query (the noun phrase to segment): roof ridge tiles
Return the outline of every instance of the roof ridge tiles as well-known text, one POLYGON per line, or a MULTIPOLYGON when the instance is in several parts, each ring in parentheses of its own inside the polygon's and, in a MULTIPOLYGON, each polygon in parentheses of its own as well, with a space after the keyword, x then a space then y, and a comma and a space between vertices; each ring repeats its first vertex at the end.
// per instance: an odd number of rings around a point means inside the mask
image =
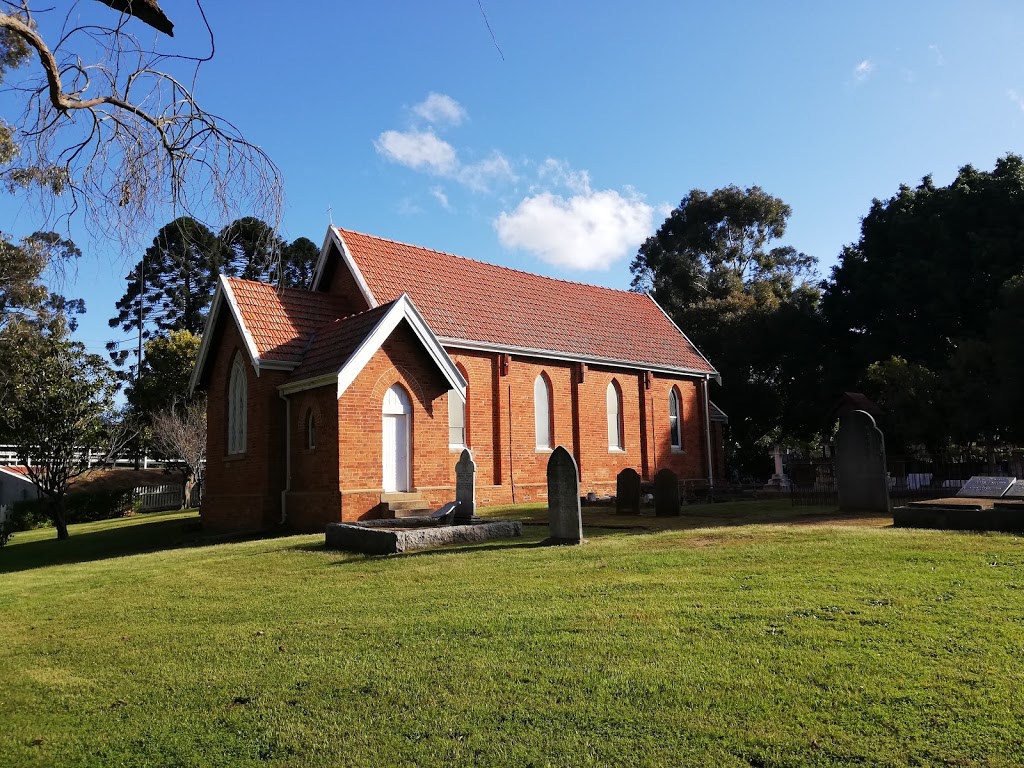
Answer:
POLYGON ((520 275, 563 283, 567 285, 606 291, 620 295, 644 297, 649 294, 620 289, 540 274, 458 254, 370 234, 335 226, 334 229, 341 234, 349 233, 371 239, 454 258, 514 273, 520 275))

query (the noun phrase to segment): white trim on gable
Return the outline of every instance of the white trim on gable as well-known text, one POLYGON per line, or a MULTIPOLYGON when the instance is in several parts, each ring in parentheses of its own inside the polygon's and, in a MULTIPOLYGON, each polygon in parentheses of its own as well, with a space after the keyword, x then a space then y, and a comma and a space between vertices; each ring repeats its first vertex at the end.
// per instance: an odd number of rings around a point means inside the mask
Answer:
POLYGON ((457 391, 461 400, 465 402, 465 392, 468 385, 462 375, 416 308, 408 295, 404 292, 395 302, 393 307, 387 311, 338 373, 338 398, 342 395, 402 320, 407 321, 414 332, 450 384, 452 389, 457 391))
MULTIPOLYGON (((202 334, 200 346, 197 355, 197 360, 189 382, 189 393, 193 393, 198 384, 213 342, 213 332, 222 304, 226 301, 246 348, 248 355, 258 378, 260 371, 261 363, 253 337, 245 325, 234 294, 225 276, 221 274, 218 278, 218 282, 202 334)), ((278 367, 269 361, 263 364, 266 368, 278 367)), ((295 364, 288 364, 293 369, 295 364)))
POLYGON ((400 323, 405 320, 460 399, 464 403, 468 384, 437 338, 433 333, 407 294, 403 293, 366 336, 355 351, 337 372, 279 386, 278 390, 285 395, 333 383, 337 383, 337 397, 341 397, 400 323))
POLYGON ((370 290, 369 286, 355 262, 337 227, 330 225, 324 241, 309 290, 318 290, 319 286, 332 245, 336 246, 343 262, 356 282, 365 301, 371 309, 377 307, 379 303, 370 290))

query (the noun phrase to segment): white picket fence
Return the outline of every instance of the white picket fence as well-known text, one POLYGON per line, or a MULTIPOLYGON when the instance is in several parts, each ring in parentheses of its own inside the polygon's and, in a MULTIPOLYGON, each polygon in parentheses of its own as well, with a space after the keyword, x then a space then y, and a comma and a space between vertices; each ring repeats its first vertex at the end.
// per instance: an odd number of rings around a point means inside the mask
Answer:
MULTIPOLYGON (((133 498, 140 503, 140 511, 154 511, 176 509, 182 507, 183 489, 181 483, 176 484, 141 486, 135 488, 133 492, 133 498)), ((201 498, 201 486, 197 483, 193 485, 190 502, 190 506, 195 507, 199 505, 201 498)))
MULTIPOLYGON (((0 445, 0 466, 13 466, 21 464, 14 447, 10 445, 0 445)), ((79 451, 75 454, 80 457, 87 453, 90 468, 102 464, 103 454, 79 451)), ((113 464, 117 467, 135 467, 135 460, 133 456, 119 456, 113 464)), ((145 456, 140 459, 140 468, 147 469, 154 466, 162 466, 163 465, 145 456)))

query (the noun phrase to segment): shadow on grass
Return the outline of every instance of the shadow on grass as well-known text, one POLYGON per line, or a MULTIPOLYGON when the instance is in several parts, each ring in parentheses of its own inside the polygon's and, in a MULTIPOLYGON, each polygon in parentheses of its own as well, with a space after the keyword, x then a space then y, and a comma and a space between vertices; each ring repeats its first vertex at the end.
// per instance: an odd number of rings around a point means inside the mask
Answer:
POLYGON ((174 511, 169 519, 159 519, 164 513, 145 513, 126 520, 114 520, 70 526, 70 537, 63 541, 57 541, 55 529, 45 529, 49 536, 32 541, 18 542, 18 536, 37 535, 42 531, 15 533, 12 544, 0 550, 0 573, 9 573, 59 565, 88 562, 173 549, 278 537, 287 532, 272 532, 260 535, 241 535, 231 536, 204 534, 200 526, 198 514, 184 515, 174 511))

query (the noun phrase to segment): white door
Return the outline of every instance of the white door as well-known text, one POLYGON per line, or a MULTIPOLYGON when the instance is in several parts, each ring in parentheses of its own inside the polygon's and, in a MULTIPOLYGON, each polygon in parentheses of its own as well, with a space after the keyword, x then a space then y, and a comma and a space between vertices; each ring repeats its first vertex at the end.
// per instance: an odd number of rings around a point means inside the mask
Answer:
POLYGON ((411 404, 405 390, 397 384, 389 389, 385 395, 383 406, 383 442, 382 446, 383 468, 383 488, 385 492, 404 492, 410 490, 409 475, 409 443, 411 412, 411 404))

